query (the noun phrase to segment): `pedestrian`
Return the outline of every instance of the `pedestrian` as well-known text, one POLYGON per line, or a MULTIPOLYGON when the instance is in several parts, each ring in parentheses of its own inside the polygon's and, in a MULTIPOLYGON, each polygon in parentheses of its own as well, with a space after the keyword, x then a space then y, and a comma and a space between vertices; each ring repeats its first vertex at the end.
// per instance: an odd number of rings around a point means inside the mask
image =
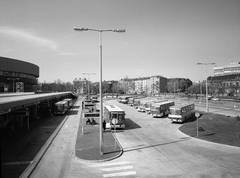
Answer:
POLYGON ((87 118, 86 124, 90 124, 91 122, 89 118, 87 118))
POLYGON ((103 129, 105 132, 106 127, 106 123, 104 119, 103 124, 103 129))

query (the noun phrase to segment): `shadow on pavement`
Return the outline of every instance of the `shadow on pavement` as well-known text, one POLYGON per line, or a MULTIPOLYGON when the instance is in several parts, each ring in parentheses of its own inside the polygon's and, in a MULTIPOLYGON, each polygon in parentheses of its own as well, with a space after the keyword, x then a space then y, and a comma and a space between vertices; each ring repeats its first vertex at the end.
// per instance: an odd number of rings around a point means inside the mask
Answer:
POLYGON ((142 127, 140 126, 129 118, 125 118, 125 124, 126 126, 124 130, 137 129, 142 127))

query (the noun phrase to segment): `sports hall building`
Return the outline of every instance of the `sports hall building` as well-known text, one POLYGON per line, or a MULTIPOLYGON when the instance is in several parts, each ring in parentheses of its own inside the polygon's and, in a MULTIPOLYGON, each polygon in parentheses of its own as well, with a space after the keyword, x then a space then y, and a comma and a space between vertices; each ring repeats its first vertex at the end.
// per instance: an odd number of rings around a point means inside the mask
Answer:
POLYGON ((34 90, 34 86, 37 85, 38 81, 39 73, 39 66, 36 65, 31 63, 15 59, 0 56, 0 93, 24 92, 33 92, 34 90))

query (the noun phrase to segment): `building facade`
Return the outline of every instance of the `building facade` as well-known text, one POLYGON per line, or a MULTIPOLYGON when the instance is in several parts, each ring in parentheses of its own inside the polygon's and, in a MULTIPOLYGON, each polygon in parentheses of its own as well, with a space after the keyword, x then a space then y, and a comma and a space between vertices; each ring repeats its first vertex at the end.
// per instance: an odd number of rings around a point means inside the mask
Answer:
POLYGON ((19 60, 0 56, 0 91, 1 93, 5 92, 33 92, 34 90, 34 86, 38 84, 39 72, 39 67, 36 65, 28 62, 22 61, 19 60))
POLYGON ((154 95, 167 92, 167 78, 160 76, 150 76, 152 77, 148 77, 134 78, 133 79, 129 78, 121 79, 119 82, 121 88, 123 88, 125 94, 139 94, 154 95))
POLYGON ((219 76, 208 77, 209 92, 216 96, 233 96, 240 97, 240 72, 239 74, 235 74, 219 76))
POLYGON ((214 76, 221 76, 228 75, 239 74, 240 72, 240 62, 231 62, 230 65, 223 66, 217 67, 213 67, 214 76))
POLYGON ((219 67, 215 67, 213 68, 214 74, 214 76, 212 76, 208 77, 208 82, 210 93, 217 96, 235 96, 239 97, 240 95, 240 62, 231 62, 230 65, 223 66, 219 67))

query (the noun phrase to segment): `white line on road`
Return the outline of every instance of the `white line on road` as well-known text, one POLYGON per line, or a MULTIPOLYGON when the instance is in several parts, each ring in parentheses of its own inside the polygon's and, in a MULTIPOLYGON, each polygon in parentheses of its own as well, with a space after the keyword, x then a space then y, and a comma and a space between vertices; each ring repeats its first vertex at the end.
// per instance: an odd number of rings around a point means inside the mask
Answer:
POLYGON ((89 166, 92 167, 102 167, 107 166, 120 165, 129 164, 129 161, 124 161, 122 162, 108 163, 101 164, 91 165, 89 166))
POLYGON ((103 177, 105 178, 112 177, 123 176, 136 175, 136 172, 134 171, 130 171, 128 172, 115 173, 109 174, 103 174, 103 177))
POLYGON ((104 168, 98 170, 105 171, 116 171, 129 169, 133 169, 133 166, 124 166, 120 167, 116 167, 106 168, 104 168))

